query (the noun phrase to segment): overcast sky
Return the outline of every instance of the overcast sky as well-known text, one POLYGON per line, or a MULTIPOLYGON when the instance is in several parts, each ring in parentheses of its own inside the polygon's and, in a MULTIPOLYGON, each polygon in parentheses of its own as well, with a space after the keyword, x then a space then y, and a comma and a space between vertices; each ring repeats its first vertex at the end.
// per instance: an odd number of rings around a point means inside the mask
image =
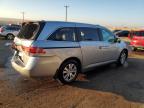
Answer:
POLYGON ((65 10, 64 5, 68 4, 70 6, 68 10, 68 20, 71 21, 80 22, 84 22, 98 24, 110 25, 127 26, 144 26, 144 0, 0 0, 0 17, 13 18, 22 18, 22 16, 21 12, 24 11, 26 19, 41 20, 58 20, 63 21, 65 18, 65 10))

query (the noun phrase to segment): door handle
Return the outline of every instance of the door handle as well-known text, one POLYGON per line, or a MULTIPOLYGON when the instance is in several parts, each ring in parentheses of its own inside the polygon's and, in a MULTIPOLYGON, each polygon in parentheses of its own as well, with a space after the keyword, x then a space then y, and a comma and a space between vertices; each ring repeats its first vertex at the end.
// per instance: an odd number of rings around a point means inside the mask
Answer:
POLYGON ((110 47, 108 46, 99 46, 99 49, 108 49, 110 47))

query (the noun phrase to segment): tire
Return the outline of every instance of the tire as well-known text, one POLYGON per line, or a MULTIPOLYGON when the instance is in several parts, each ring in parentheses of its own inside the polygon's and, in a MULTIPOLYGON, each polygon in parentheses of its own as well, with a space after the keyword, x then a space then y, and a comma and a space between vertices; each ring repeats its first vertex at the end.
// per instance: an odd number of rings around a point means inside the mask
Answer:
POLYGON ((14 35, 12 34, 7 34, 7 37, 5 37, 9 40, 13 40, 14 39, 14 35))
POLYGON ((136 47, 132 47, 132 51, 137 51, 137 48, 136 47))
POLYGON ((65 62, 64 62, 59 69, 58 74, 58 78, 63 84, 67 84, 71 83, 76 80, 77 77, 80 69, 79 70, 79 66, 78 62, 77 62, 74 60, 69 60, 65 62))
POLYGON ((121 53, 117 62, 118 66, 123 66, 127 60, 128 54, 124 49, 121 53))
POLYGON ((5 40, 7 40, 7 36, 6 35, 5 40))

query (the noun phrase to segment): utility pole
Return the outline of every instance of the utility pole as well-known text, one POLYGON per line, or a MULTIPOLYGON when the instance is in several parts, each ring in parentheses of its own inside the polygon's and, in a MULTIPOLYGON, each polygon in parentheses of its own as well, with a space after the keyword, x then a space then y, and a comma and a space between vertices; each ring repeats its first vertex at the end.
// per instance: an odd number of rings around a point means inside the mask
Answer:
POLYGON ((66 8, 66 13, 65 20, 67 23, 68 19, 68 10, 69 6, 67 5, 63 6, 66 8))
POLYGON ((21 12, 22 14, 22 23, 24 23, 25 17, 25 12, 21 12))

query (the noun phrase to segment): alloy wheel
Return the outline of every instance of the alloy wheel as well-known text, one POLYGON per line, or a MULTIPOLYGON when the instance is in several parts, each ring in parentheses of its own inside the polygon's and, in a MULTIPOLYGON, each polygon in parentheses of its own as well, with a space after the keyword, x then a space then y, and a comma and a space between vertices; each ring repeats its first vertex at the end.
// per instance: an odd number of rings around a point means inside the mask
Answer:
POLYGON ((65 81, 70 82, 74 79, 75 79, 75 78, 77 74, 77 70, 78 72, 77 66, 73 63, 71 63, 67 65, 66 66, 63 71, 63 77, 65 81))
POLYGON ((125 52, 124 51, 121 55, 120 60, 121 64, 124 64, 126 60, 127 56, 125 52))

